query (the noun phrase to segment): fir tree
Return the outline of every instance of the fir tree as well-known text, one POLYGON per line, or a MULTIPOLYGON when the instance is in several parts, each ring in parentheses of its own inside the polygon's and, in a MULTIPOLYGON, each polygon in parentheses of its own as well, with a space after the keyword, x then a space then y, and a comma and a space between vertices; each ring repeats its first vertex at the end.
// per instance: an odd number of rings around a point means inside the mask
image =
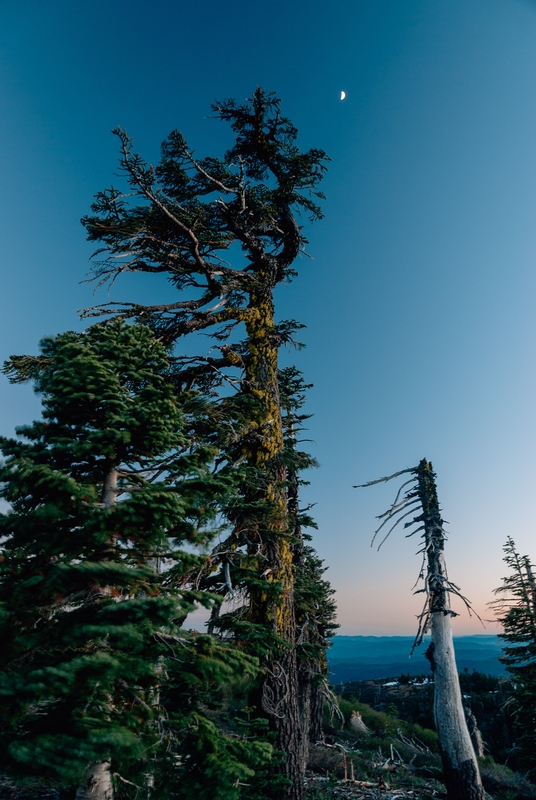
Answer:
POLYGON ((2 495, 11 508, 0 516, 0 633, 3 644, 0 659, 1 770, 20 782, 32 778, 54 786, 78 786, 77 798, 112 798, 114 784, 128 793, 153 787, 157 797, 192 797, 184 787, 198 774, 197 797, 212 798, 210 771, 219 766, 221 800, 237 800, 241 785, 271 760, 271 745, 265 741, 230 736, 207 717, 214 688, 238 674, 255 676, 258 668, 251 656, 180 627, 197 602, 210 607, 215 598, 190 586, 186 577, 207 558, 195 550, 215 535, 209 524, 228 488, 225 479, 210 473, 215 450, 184 438, 182 416, 173 388, 168 381, 169 362, 165 350, 148 328, 116 322, 80 334, 68 333, 43 341, 41 356, 12 358, 5 369, 14 381, 32 379, 43 400, 43 419, 17 430, 18 439, 0 439, 4 462, 1 469, 2 495))
POLYGON ((302 476, 303 471, 318 466, 316 460, 308 453, 299 448, 300 441, 299 436, 304 429, 304 422, 312 416, 302 412, 307 390, 313 386, 305 383, 302 373, 295 367, 287 367, 280 371, 280 391, 285 445, 284 456, 287 473, 287 487, 288 511, 292 526, 294 541, 293 545, 296 570, 296 641, 298 661, 299 705, 303 734, 304 761, 307 762, 308 744, 323 739, 322 722, 324 701, 331 698, 328 680, 327 650, 337 626, 335 622, 336 608, 330 583, 323 578, 326 568, 310 543, 312 538, 304 529, 317 527, 309 512, 312 506, 300 509, 300 487, 309 483, 302 476))
POLYGON ((499 597, 492 605, 503 628, 503 633, 499 634, 504 642, 502 661, 513 679, 513 709, 520 765, 534 777, 536 773, 536 580, 534 574, 534 566, 527 555, 520 555, 516 549, 513 539, 508 537, 504 550, 504 560, 511 573, 503 578, 503 585, 494 591, 499 597))
POLYGON ((231 425, 236 411, 242 426, 234 429, 228 454, 232 460, 246 462, 239 500, 228 508, 232 532, 213 555, 214 563, 221 563, 226 586, 234 559, 236 578, 246 594, 248 613, 235 618, 234 632, 250 651, 261 654, 265 668, 264 686, 257 699, 277 735, 277 747, 287 755, 285 773, 289 780, 288 798, 300 800, 303 790, 303 735, 299 716, 293 533, 287 505, 283 431, 278 382, 278 350, 300 326, 293 321, 276 323, 273 293, 278 284, 295 276, 294 261, 307 243, 296 214, 305 213, 313 220, 322 217, 316 199, 327 156, 319 149, 300 151, 296 144, 297 130, 281 112, 279 99, 259 88, 244 106, 229 100, 212 106, 216 116, 231 125, 236 141, 222 158, 195 159, 180 131, 173 132, 163 144, 160 164, 154 169, 132 150, 132 142, 121 128, 115 131, 121 143, 121 168, 128 185, 127 193, 113 187, 98 194, 90 215, 83 220, 91 240, 102 244, 95 277, 102 283, 126 271, 165 272, 175 288, 185 292, 182 299, 152 306, 138 304, 113 304, 89 310, 88 314, 114 314, 146 320, 168 344, 191 332, 211 330, 221 354, 176 360, 175 377, 178 387, 198 386, 208 391, 227 379, 239 384, 238 402, 229 404, 231 425), (247 339, 228 343, 232 333, 243 324, 247 339), (234 268, 226 259, 234 245, 242 251, 234 268))

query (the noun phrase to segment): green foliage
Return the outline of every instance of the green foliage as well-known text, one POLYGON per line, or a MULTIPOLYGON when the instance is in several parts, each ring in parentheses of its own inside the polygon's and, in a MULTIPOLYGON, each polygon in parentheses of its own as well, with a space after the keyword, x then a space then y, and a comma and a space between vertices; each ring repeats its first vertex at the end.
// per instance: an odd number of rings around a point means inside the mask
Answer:
MULTIPOLYGON (((232 147, 221 157, 196 158, 181 132, 175 129, 162 144, 160 163, 154 168, 132 149, 132 141, 123 129, 115 129, 121 147, 120 168, 128 187, 125 193, 113 186, 97 194, 91 212, 82 220, 90 240, 100 243, 94 272, 102 283, 127 271, 166 272, 177 290, 193 288, 199 291, 199 300, 148 307, 138 304, 123 304, 120 314, 149 321, 168 342, 194 330, 214 327, 218 341, 225 341, 241 318, 237 311, 246 309, 251 295, 268 281, 271 291, 274 285, 295 275, 291 264, 307 241, 293 215, 304 212, 313 220, 323 216, 314 198, 323 197, 317 188, 325 170, 326 154, 317 148, 301 152, 296 144, 298 131, 281 112, 279 98, 259 87, 242 106, 231 99, 213 104, 214 117, 228 123, 236 138, 232 147), (227 266, 228 252, 236 243, 241 249, 247 265, 227 266), (220 314, 209 311, 215 298, 225 311, 220 314)), ((193 374, 210 382, 221 382, 220 368, 240 364, 244 348, 233 346, 234 358, 222 350, 223 359, 183 359, 186 381, 193 374)), ((300 326, 292 320, 273 329, 273 337, 281 344, 300 326)), ((117 312, 105 306, 88 313, 117 312)))
POLYGON ((483 782, 487 792, 497 800, 536 800, 536 786, 528 781, 525 776, 510 769, 506 766, 496 763, 491 757, 487 756, 479 759, 479 766, 483 782))
POLYGON ((501 660, 505 665, 513 680, 513 703, 511 709, 515 719, 515 727, 520 764, 532 776, 536 775, 536 582, 534 576, 534 568, 528 556, 522 556, 517 552, 514 541, 509 537, 504 548, 504 560, 511 571, 503 580, 503 584, 496 591, 498 598, 493 605, 497 613, 497 617, 504 630, 500 636, 504 642, 504 654, 501 660))
POLYGON ((365 724, 375 737, 386 738, 396 737, 399 730, 407 738, 415 737, 433 752, 438 752, 438 740, 436 732, 412 722, 398 718, 395 714, 375 710, 368 705, 354 698, 347 698, 337 697, 338 704, 346 723, 348 727, 353 710, 360 713, 365 724))
POLYGON ((296 566, 295 594, 296 600, 296 625, 303 631, 307 627, 307 636, 302 636, 299 655, 302 660, 311 659, 327 667, 326 650, 338 626, 335 621, 336 607, 333 598, 334 591, 327 580, 323 578, 326 568, 314 549, 309 543, 311 536, 304 532, 304 528, 317 528, 316 524, 308 512, 310 508, 300 509, 299 496, 300 488, 309 484, 302 476, 304 471, 318 466, 316 460, 307 452, 299 448, 299 436, 304 430, 304 423, 312 415, 302 413, 307 391, 312 386, 305 383, 302 373, 294 365, 279 370, 279 382, 284 438, 284 448, 282 459, 286 468, 288 507, 294 542, 294 555, 296 566))
MULTIPOLYGON (((237 490, 223 510, 230 529, 197 574, 196 584, 220 598, 213 608, 210 629, 239 643, 245 652, 261 657, 268 668, 263 679, 269 682, 273 658, 289 660, 289 685, 296 687, 296 622, 300 627, 302 663, 316 661, 315 678, 326 674, 325 648, 333 623, 333 605, 327 583, 322 580, 323 567, 312 550, 304 547, 298 527, 310 522, 284 507, 299 471, 313 464, 309 456, 283 445, 277 367, 278 347, 293 343, 293 335, 301 326, 294 320, 275 322, 273 294, 276 285, 295 276, 294 262, 307 243, 298 215, 305 213, 311 221, 321 217, 318 186, 325 170, 326 156, 320 149, 299 150, 296 129, 281 112, 279 99, 259 87, 244 105, 230 99, 212 106, 216 117, 230 125, 235 141, 223 156, 196 158, 180 131, 172 131, 162 146, 160 162, 153 168, 138 155, 124 129, 114 131, 121 145, 120 167, 126 191, 112 187, 96 195, 91 214, 82 219, 90 240, 98 243, 94 275, 101 284, 129 271, 166 273, 173 288, 183 293, 180 300, 154 306, 131 303, 89 309, 87 315, 115 314, 147 323, 170 346, 185 334, 208 329, 217 343, 205 357, 174 357, 170 376, 178 393, 198 388, 206 399, 201 426, 193 426, 202 441, 218 444, 220 466, 225 463, 237 477, 237 490), (228 380, 237 390, 235 395, 215 400, 217 390, 228 380), (245 324, 247 339, 227 344, 236 329, 245 324), (294 592, 295 577, 310 574, 294 592)), ((287 729, 294 744, 287 746, 278 716, 270 716, 295 775, 300 736, 296 698, 283 695, 287 714, 297 714, 287 729)), ((257 686, 255 705, 261 705, 257 686)))
MULTIPOLYGON (((10 506, 0 517, 0 634, 3 645, 0 655, 0 768, 19 781, 37 778, 54 785, 77 786, 88 763, 111 759, 113 771, 141 787, 163 759, 197 758, 195 771, 215 775, 218 753, 229 783, 270 764, 271 744, 227 735, 204 716, 218 687, 237 674, 253 679, 258 673, 257 661, 234 648, 180 628, 197 601, 211 608, 216 598, 191 586, 187 576, 205 565, 207 557, 191 548, 215 536, 212 522, 231 485, 210 468, 216 450, 183 435, 183 416, 168 376, 169 363, 165 351, 148 328, 115 322, 80 334, 68 333, 42 342, 42 355, 28 371, 28 358, 12 359, 5 369, 14 377, 31 378, 43 399, 43 419, 18 429, 19 439, 0 439, 5 460, 1 468, 2 496, 10 506)), ((187 797, 177 785, 178 775, 171 770, 161 788, 171 796, 187 797)), ((230 790, 220 800, 238 796, 230 790)))
POLYGON ((266 726, 263 721, 253 724, 235 720, 234 731, 225 734, 208 718, 194 714, 181 742, 181 761, 176 767, 175 789, 172 796, 185 799, 195 797, 201 800, 259 800, 264 797, 269 798, 274 785, 274 778, 269 767, 272 757, 273 750, 267 736, 266 726))

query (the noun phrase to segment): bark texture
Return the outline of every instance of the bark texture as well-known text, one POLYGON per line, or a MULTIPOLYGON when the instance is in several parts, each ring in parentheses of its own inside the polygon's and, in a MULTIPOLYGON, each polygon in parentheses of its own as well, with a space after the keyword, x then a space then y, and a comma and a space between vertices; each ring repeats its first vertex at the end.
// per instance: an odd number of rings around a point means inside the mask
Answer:
POLYGON ((113 800, 113 789, 110 766, 110 762, 105 761, 92 764, 86 771, 84 778, 76 793, 75 800, 113 800))
POLYGON ((263 477, 263 481, 250 500, 267 504, 271 509, 267 518, 249 521, 249 525, 258 530, 258 539, 271 570, 267 580, 280 582, 280 591, 275 601, 267 607, 266 599, 262 592, 252 598, 252 611, 254 622, 270 623, 274 631, 284 642, 278 652, 268 659, 265 681, 262 690, 262 705, 276 734, 275 746, 286 754, 285 776, 292 785, 281 794, 289 800, 302 800, 305 769, 303 735, 298 704, 298 669, 296 649, 296 628, 294 591, 295 569, 285 488, 286 472, 281 460, 283 445, 283 433, 279 393, 278 366, 278 347, 273 338, 274 322, 274 309, 272 297, 272 279, 265 273, 265 289, 252 297, 245 319, 250 357, 246 369, 246 385, 257 405, 252 419, 255 435, 251 437, 247 460, 263 477))
POLYGON ((112 508, 115 504, 117 499, 117 493, 118 473, 116 467, 112 465, 105 475, 103 481, 102 502, 103 508, 108 509, 112 508))
POLYGON ((452 637, 450 614, 435 611, 432 615, 431 626, 434 667, 434 717, 438 734, 447 791, 448 800, 484 800, 485 794, 481 782, 474 750, 464 713, 452 637))
POLYGON ((319 741, 323 741, 324 735, 322 721, 324 701, 324 694, 320 683, 310 683, 310 716, 309 739, 310 743, 315 743, 319 741))
POLYGON ((475 752, 477 757, 482 757, 485 755, 484 744, 480 730, 479 730, 476 718, 469 708, 465 708, 465 712, 468 728, 475 752))
POLYGON ((324 740, 322 722, 328 672, 326 653, 333 626, 335 607, 330 598, 332 592, 327 582, 322 577, 324 569, 314 550, 306 544, 307 539, 301 525, 312 526, 312 520, 303 514, 309 509, 300 510, 299 500, 300 470, 316 465, 314 460, 297 449, 297 436, 303 422, 309 415, 299 415, 305 396, 302 392, 308 388, 301 380, 300 374, 292 369, 281 371, 282 383, 282 406, 286 413, 283 418, 288 460, 286 479, 289 523, 293 534, 293 555, 296 575, 295 592, 296 650, 298 665, 298 701, 302 735, 302 757, 304 765, 308 763, 309 744, 324 740))
POLYGON ((439 741, 448 800, 484 800, 485 796, 473 747, 465 718, 452 637, 450 598, 450 585, 447 575, 444 557, 445 534, 440 513, 434 474, 431 463, 424 459, 417 468, 418 492, 423 511, 420 520, 424 526, 424 536, 427 561, 426 589, 428 596, 428 602, 424 612, 425 618, 424 628, 431 627, 432 642, 427 653, 434 675, 434 715, 439 741))

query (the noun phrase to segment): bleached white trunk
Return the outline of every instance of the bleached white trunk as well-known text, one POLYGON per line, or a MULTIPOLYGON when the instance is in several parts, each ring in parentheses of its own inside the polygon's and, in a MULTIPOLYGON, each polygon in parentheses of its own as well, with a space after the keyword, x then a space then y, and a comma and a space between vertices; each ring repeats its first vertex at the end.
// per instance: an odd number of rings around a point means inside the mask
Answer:
POLYGON ((444 556, 445 534, 443 521, 441 517, 432 464, 423 458, 416 470, 418 481, 418 495, 424 512, 416 519, 424 523, 424 534, 427 563, 426 583, 428 594, 427 612, 431 629, 432 643, 427 653, 434 675, 434 715, 438 736, 448 800, 484 800, 485 796, 478 765, 464 713, 452 635, 451 621, 450 594, 452 587, 448 579, 444 556))
POLYGON ((85 773, 83 781, 76 793, 75 800, 113 800, 113 789, 110 765, 110 762, 106 761, 91 764, 88 768, 85 773))
POLYGON ((357 733, 368 735, 372 732, 369 730, 364 722, 360 713, 354 710, 353 709, 350 721, 350 727, 357 733))
POLYGON ((482 800, 485 796, 481 781, 477 761, 465 718, 453 643, 450 614, 439 611, 431 614, 431 629, 433 648, 432 656, 434 668, 434 715, 442 757, 448 800, 482 800))

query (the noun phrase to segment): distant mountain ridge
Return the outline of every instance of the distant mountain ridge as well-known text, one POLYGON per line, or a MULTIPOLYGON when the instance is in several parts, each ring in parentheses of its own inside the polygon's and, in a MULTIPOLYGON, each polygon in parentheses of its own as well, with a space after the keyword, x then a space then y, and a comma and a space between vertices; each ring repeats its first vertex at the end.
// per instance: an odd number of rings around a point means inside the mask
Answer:
MULTIPOLYGON (((335 684, 353 681, 392 677, 402 674, 430 674, 430 666, 424 655, 429 642, 429 636, 410 658, 414 637, 408 636, 335 636, 333 644, 328 653, 330 676, 330 683, 335 684)), ((493 675, 505 674, 505 669, 498 659, 502 652, 501 642, 497 635, 454 636, 454 643, 458 670, 477 671, 493 675)))

